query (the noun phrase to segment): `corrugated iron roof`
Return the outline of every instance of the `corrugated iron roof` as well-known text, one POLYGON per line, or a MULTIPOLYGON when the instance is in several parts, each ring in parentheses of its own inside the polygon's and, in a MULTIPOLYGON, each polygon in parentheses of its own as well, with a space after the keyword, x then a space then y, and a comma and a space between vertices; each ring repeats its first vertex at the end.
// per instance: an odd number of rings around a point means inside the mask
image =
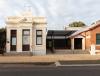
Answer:
POLYGON ((67 30, 69 31, 63 30, 48 30, 47 36, 69 36, 75 32, 77 31, 73 31, 67 30))
POLYGON ((97 22, 90 26, 87 26, 89 27, 82 29, 84 30, 79 30, 74 33, 73 34, 69 36, 69 38, 73 37, 81 33, 92 29, 98 26, 100 26, 100 21, 97 21, 97 22))

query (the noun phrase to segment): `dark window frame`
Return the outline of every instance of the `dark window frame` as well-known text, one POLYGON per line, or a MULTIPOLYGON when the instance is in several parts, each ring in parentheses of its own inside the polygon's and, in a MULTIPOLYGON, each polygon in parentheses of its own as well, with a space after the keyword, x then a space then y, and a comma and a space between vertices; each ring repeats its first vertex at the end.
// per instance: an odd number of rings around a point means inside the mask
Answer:
POLYGON ((29 44, 24 44, 23 41, 23 37, 26 36, 30 38, 30 33, 30 29, 23 29, 22 32, 22 50, 25 51, 30 51, 30 42, 29 40, 29 44), (28 31, 29 33, 29 34, 25 34, 24 31, 28 31))
POLYGON ((36 30, 36 40, 36 45, 42 45, 42 30, 36 30), (37 40, 38 37, 41 37, 41 43, 39 44, 37 40), (38 35, 37 33, 40 32, 41 32, 41 35, 38 35))
POLYGON ((100 45, 100 42, 98 44, 98 39, 100 41, 100 38, 97 37, 99 35, 100 37, 100 33, 97 33, 96 35, 96 44, 99 45, 100 45))
MULTIPOLYGON (((23 44, 23 37, 26 36, 30 37, 30 29, 23 29, 22 32, 22 46, 23 44), (29 34, 24 34, 24 31, 29 31, 29 34)), ((29 45, 30 45, 30 44, 29 43, 29 45)))

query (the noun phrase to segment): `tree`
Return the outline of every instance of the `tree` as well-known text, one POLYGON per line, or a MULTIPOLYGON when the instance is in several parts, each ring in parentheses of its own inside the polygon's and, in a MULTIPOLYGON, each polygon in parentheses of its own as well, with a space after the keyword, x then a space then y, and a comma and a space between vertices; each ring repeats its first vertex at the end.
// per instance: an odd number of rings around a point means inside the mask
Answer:
POLYGON ((4 50, 6 43, 6 29, 5 28, 1 28, 0 31, 0 54, 2 49, 3 50, 4 50))
POLYGON ((70 22, 69 27, 81 27, 86 26, 85 23, 84 23, 80 21, 76 22, 78 21, 76 21, 71 23, 70 22))

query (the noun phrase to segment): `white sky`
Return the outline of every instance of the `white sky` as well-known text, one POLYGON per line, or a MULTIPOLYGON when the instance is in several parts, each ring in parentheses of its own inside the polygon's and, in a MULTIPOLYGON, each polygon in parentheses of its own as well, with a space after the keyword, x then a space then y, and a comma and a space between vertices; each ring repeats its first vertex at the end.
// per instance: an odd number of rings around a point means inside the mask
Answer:
POLYGON ((24 11, 25 7, 23 7, 27 4, 28 4, 32 7, 32 11, 34 16, 45 16, 47 18, 48 24, 48 28, 51 29, 60 29, 64 28, 64 26, 69 24, 70 22, 77 21, 82 21, 86 23, 88 25, 89 25, 94 22, 100 19, 100 0, 0 0, 0 27, 4 27, 5 25, 5 17, 9 16, 13 16, 20 13, 20 12, 24 11))

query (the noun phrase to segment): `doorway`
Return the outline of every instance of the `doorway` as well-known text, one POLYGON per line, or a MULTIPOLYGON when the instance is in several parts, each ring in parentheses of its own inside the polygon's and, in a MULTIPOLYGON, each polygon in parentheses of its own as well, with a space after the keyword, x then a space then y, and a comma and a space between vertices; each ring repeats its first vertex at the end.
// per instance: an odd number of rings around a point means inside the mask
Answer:
POLYGON ((10 44, 11 42, 10 47, 11 45, 10 50, 12 51, 16 51, 17 39, 17 30, 11 30, 10 34, 11 32, 11 37, 10 44))
POLYGON ((74 41, 74 49, 82 49, 82 38, 75 38, 74 41))

